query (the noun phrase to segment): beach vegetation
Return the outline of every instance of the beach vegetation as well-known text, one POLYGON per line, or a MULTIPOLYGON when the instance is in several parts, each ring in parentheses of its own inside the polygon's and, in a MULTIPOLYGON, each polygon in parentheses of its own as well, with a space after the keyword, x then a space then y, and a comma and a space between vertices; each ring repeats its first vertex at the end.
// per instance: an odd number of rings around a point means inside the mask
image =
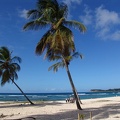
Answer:
MULTIPOLYGON (((56 54, 57 55, 63 56, 63 58, 65 58, 75 51, 75 46, 74 42, 73 33, 71 29, 72 27, 76 29, 77 28, 80 32, 84 32, 86 31, 86 27, 80 22, 73 20, 67 20, 68 12, 68 6, 64 3, 58 3, 57 0, 38 0, 36 5, 36 9, 30 10, 27 13, 27 17, 29 21, 29 22, 24 25, 23 29, 26 30, 37 30, 42 29, 48 27, 48 29, 45 34, 41 37, 36 47, 35 51, 37 55, 42 55, 45 51, 45 55, 44 58, 46 58, 50 61, 57 60, 56 54), (54 58, 56 59, 53 59, 54 58)), ((76 106, 79 109, 81 109, 80 104, 76 106)), ((68 62, 67 64, 65 60, 66 67, 68 67, 68 62)))
POLYGON ((17 72, 20 71, 20 67, 19 63, 21 63, 22 59, 20 57, 16 56, 12 57, 12 52, 10 52, 8 48, 3 46, 1 47, 0 48, 0 72, 1 82, 1 86, 6 85, 4 84, 12 82, 21 92, 30 103, 31 104, 33 104, 31 100, 30 102, 30 100, 18 85, 15 81, 16 78, 16 80, 18 79, 18 75, 17 72))

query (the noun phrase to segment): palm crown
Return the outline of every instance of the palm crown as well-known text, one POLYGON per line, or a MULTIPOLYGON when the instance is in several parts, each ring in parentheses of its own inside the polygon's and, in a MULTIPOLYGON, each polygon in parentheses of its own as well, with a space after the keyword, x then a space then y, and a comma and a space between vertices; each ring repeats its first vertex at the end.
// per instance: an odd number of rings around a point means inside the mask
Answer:
POLYGON ((21 63, 21 58, 16 56, 15 57, 11 57, 11 53, 8 49, 7 47, 1 47, 0 50, 0 77, 2 78, 1 81, 1 85, 3 85, 7 82, 10 82, 10 80, 14 81, 14 79, 18 79, 17 71, 21 70, 20 69, 20 67, 18 63, 21 63))
MULTIPOLYGON (((25 25, 23 29, 25 30, 30 29, 34 29, 36 30, 50 26, 48 31, 44 34, 38 43, 36 47, 36 52, 39 56, 40 55, 45 51, 46 48, 47 52, 48 52, 52 50, 52 49, 56 49, 57 53, 60 53, 66 51, 66 48, 69 47, 68 50, 71 51, 75 51, 75 46, 74 44, 72 31, 68 28, 71 27, 77 28, 82 32, 86 31, 86 30, 85 26, 81 23, 77 21, 73 20, 69 21, 66 20, 68 11, 67 5, 63 3, 59 4, 58 4, 57 0, 38 0, 37 5, 37 9, 32 10, 28 11, 27 16, 29 19, 30 17, 30 22, 29 22, 25 25)), ((46 56, 47 58, 47 53, 46 56)))
POLYGON ((76 58, 80 57, 82 60, 83 56, 83 55, 78 52, 74 52, 72 55, 66 56, 61 56, 57 55, 53 57, 52 58, 56 60, 58 60, 60 61, 54 64, 48 68, 49 71, 53 69, 54 72, 57 72, 60 67, 63 67, 61 68, 65 67, 65 64, 68 66, 73 59, 76 58))

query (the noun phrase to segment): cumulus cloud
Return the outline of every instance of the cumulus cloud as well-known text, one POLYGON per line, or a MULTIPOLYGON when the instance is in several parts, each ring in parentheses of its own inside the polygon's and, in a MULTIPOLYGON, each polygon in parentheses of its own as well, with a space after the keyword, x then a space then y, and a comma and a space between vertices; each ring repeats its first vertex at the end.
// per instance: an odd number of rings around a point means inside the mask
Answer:
POLYGON ((100 6, 100 7, 96 9, 95 13, 96 27, 97 31, 98 29, 98 36, 105 40, 107 39, 112 40, 120 40, 120 36, 119 33, 120 33, 117 29, 117 26, 120 25, 120 17, 118 13, 114 11, 110 11, 106 9, 102 6, 100 6))
POLYGON ((26 13, 27 15, 28 10, 24 9, 21 11, 19 11, 19 16, 23 18, 27 19, 26 13))
POLYGON ((101 6, 100 6, 94 10, 92 10, 88 9, 88 5, 87 7, 86 5, 84 11, 85 15, 79 17, 84 24, 86 25, 90 25, 94 26, 94 28, 96 31, 96 36, 99 37, 104 40, 120 40, 120 30, 118 30, 118 26, 120 26, 120 17, 119 13, 115 12, 116 11, 111 11, 107 9, 106 10, 102 4, 101 6))
POLYGON ((113 25, 118 24, 120 23, 120 19, 118 13, 114 12, 115 11, 110 11, 106 9, 105 10, 103 6, 100 6, 100 7, 96 9, 96 24, 97 22, 96 27, 101 27, 101 28, 106 26, 110 26, 108 25, 113 24, 111 25, 115 24, 113 25))
POLYGON ((110 38, 114 40, 120 40, 120 30, 118 30, 116 31, 110 35, 110 38))
POLYGON ((69 12, 68 15, 68 19, 72 19, 72 15, 70 14, 71 8, 74 8, 75 7, 74 4, 81 4, 82 0, 62 0, 63 3, 67 4, 69 12))
POLYGON ((63 2, 67 4, 69 6, 71 6, 72 3, 76 3, 79 4, 83 1, 81 0, 63 0, 63 2))
POLYGON ((92 23, 93 15, 92 17, 92 12, 86 4, 85 7, 84 11, 85 15, 81 16, 78 17, 82 20, 80 21, 83 21, 83 24, 88 25, 90 25, 92 23))

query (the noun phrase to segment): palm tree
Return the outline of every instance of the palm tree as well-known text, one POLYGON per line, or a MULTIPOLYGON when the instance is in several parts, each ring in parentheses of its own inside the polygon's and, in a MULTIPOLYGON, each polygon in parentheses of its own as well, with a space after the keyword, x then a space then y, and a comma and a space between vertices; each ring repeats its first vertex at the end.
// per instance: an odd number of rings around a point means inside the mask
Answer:
MULTIPOLYGON (((44 51, 46 52, 45 57, 46 58, 48 58, 51 62, 51 60, 55 60, 58 58, 52 59, 53 57, 57 55, 64 55, 64 58, 70 55, 71 53, 75 51, 75 46, 73 36, 73 34, 70 28, 72 28, 70 27, 76 28, 81 32, 85 32, 86 30, 85 26, 81 23, 77 21, 73 20, 69 20, 68 22, 67 18, 68 8, 66 4, 64 3, 59 4, 57 1, 58 0, 38 0, 37 4, 36 9, 30 10, 27 12, 27 17, 28 17, 30 21, 26 24, 24 25, 23 29, 26 30, 38 30, 44 28, 49 27, 48 30, 42 37, 39 41, 36 47, 36 49, 35 51, 37 55, 41 55, 45 52, 44 51), (49 57, 50 55, 51 57, 51 58, 49 57), (70 54, 68 54, 69 52, 70 54)), ((79 104, 76 108, 81 109, 79 104)), ((66 65, 67 67, 67 64, 66 65)), ((77 92, 76 93, 77 95, 77 92)))
POLYGON ((0 47, 0 72, 1 82, 1 86, 5 85, 5 83, 12 81, 12 83, 16 85, 16 86, 21 92, 30 103, 31 104, 35 104, 33 103, 32 103, 22 90, 16 83, 16 82, 13 80, 18 79, 17 71, 20 71, 20 67, 18 63, 21 63, 21 58, 17 56, 12 57, 11 54, 13 53, 9 51, 8 48, 3 46, 4 47, 0 47))
POLYGON ((54 58, 52 55, 52 59, 51 56, 49 56, 52 60, 53 59, 60 60, 60 62, 58 62, 55 64, 54 64, 48 68, 49 71, 52 70, 55 72, 57 72, 60 67, 64 68, 65 66, 66 69, 66 73, 67 71, 68 77, 72 88, 72 92, 73 91, 76 102, 77 108, 81 110, 82 110, 81 105, 80 107, 80 102, 82 105, 82 102, 81 102, 77 93, 77 91, 73 82, 71 74, 68 65, 69 67, 70 62, 75 58, 78 58, 80 56, 81 59, 82 57, 82 55, 77 52, 72 53, 74 54, 67 56, 61 55, 57 55, 55 56, 54 54, 54 58))

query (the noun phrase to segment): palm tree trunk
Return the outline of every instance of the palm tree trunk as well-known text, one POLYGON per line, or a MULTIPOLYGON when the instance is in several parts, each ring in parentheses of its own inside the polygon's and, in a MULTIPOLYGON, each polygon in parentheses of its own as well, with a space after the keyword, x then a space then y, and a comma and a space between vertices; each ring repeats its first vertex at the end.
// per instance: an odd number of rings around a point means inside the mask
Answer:
POLYGON ((82 107, 81 109, 79 98, 76 90, 73 82, 72 79, 68 66, 66 66, 66 70, 70 81, 70 83, 72 87, 72 91, 73 91, 76 102, 77 108, 78 109, 82 110, 82 107))
MULTIPOLYGON (((74 96, 76 101, 76 106, 77 106, 77 109, 82 110, 81 106, 80 106, 80 101, 79 101, 79 98, 73 82, 72 78, 67 64, 66 64, 65 60, 64 60, 64 63, 65 63, 66 70, 70 81, 71 87, 72 87, 72 90, 74 94, 74 96)), ((63 58, 64 59, 64 58, 63 58)))
POLYGON ((14 80, 11 79, 12 81, 21 92, 24 96, 30 103, 30 104, 34 105, 34 104, 26 95, 22 90, 14 81, 14 80))
POLYGON ((82 103, 79 96, 78 97, 77 90, 75 89, 76 94, 78 99, 80 103, 81 105, 82 103))

